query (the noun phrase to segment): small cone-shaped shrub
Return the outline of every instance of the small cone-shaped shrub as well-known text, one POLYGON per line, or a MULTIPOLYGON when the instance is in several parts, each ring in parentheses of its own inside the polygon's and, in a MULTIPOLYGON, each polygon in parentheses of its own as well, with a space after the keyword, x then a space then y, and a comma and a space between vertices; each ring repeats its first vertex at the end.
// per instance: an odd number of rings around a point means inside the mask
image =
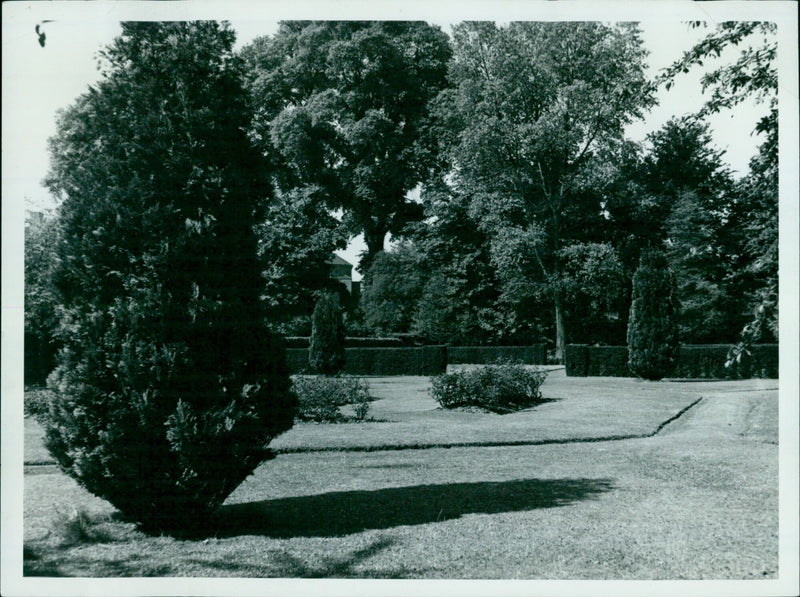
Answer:
POLYGON ((309 363, 313 372, 329 375, 337 374, 345 366, 345 334, 342 313, 337 294, 331 293, 323 293, 317 302, 312 317, 312 331, 309 352, 309 363))
POLYGON ((63 301, 59 330, 63 348, 49 383, 54 392, 42 415, 47 446, 63 471, 149 531, 194 531, 261 462, 271 457, 267 444, 293 424, 298 402, 291 390, 283 345, 266 330, 260 295, 263 291, 253 229, 265 199, 261 160, 246 138, 247 105, 233 53, 233 31, 212 21, 187 23, 124 23, 123 33, 105 53, 110 65, 103 79, 61 116, 58 131, 51 143, 50 189, 64 199, 58 211, 63 231, 57 249, 59 259, 54 278, 63 301))
POLYGON ((679 333, 676 319, 678 312, 675 284, 664 254, 649 248, 643 252, 638 268, 633 277, 632 301, 627 335, 629 358, 628 364, 631 371, 639 377, 651 380, 658 380, 670 374, 676 366, 679 352, 679 333))

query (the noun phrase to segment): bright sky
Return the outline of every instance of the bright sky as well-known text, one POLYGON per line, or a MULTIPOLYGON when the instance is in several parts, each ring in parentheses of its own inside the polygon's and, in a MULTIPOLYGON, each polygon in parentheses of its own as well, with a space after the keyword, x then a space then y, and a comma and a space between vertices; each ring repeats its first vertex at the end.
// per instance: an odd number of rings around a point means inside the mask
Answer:
MULTIPOLYGON (((249 4, 246 18, 229 3, 227 11, 196 14, 199 3, 156 3, 160 5, 178 5, 177 14, 153 13, 151 2, 134 14, 117 9, 110 3, 90 3, 90 11, 83 2, 61 7, 59 2, 17 3, 3 3, 3 122, 3 196, 5 200, 22 201, 28 210, 41 210, 53 206, 53 200, 40 183, 48 170, 47 139, 55 133, 56 111, 67 106, 97 78, 95 54, 120 32, 119 21, 126 18, 229 18, 237 34, 239 48, 259 35, 274 33, 278 21, 249 4), (55 20, 40 25, 47 36, 45 46, 40 48, 34 28, 37 23, 50 18, 55 20)), ((759 140, 751 134, 755 123, 766 110, 765 106, 741 106, 732 112, 715 116, 710 120, 717 147, 726 151, 725 158, 737 174, 744 174, 759 140)), ((641 22, 643 40, 650 53, 649 61, 651 75, 670 64, 703 35, 703 29, 692 30, 676 15, 641 22)), ((641 141, 647 133, 657 129, 670 118, 698 110, 703 101, 699 81, 701 71, 681 76, 671 91, 660 90, 658 107, 642 121, 631 126, 628 135, 641 141)), ((501 20, 514 16, 525 18, 577 18, 587 11, 548 15, 540 11, 529 15, 500 10, 487 12, 465 16, 501 20)), ((355 264, 364 244, 359 238, 341 255, 355 264)), ((431 20, 448 32, 457 10, 447 16, 432 14, 431 20)), ((374 17, 357 13, 340 14, 338 18, 374 17)), ((401 9, 398 14, 390 12, 384 18, 409 17, 401 9)), ((645 13, 632 16, 639 19, 653 19, 655 15, 645 13)), ((685 17, 697 19, 706 16, 694 14, 685 17)), ((607 10, 600 19, 611 18, 607 10)), ((320 14, 334 19, 337 15, 320 14)))

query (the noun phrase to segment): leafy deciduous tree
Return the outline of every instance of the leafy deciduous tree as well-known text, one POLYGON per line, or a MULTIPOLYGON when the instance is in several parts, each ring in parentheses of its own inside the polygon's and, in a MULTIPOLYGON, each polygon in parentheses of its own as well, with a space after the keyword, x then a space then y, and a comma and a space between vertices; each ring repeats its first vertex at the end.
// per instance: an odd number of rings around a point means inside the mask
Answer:
POLYGON ((256 227, 258 238, 258 254, 266 284, 265 293, 268 319, 282 328, 298 318, 310 317, 314 307, 314 295, 320 291, 333 290, 338 283, 330 277, 330 260, 333 249, 342 249, 346 246, 347 236, 344 226, 325 209, 313 187, 303 187, 280 193, 268 207, 264 219, 256 227))
MULTIPOLYGON (((744 246, 754 257, 747 269, 761 281, 760 287, 752 292, 754 319, 743 329, 742 340, 730 356, 736 360, 747 349, 747 345, 758 339, 766 327, 777 337, 778 321, 778 185, 778 119, 777 24, 770 22, 732 21, 723 22, 662 73, 661 80, 669 87, 680 73, 686 73, 693 67, 721 57, 724 51, 733 47, 740 48, 736 61, 716 66, 704 74, 702 80, 703 90, 711 89, 711 96, 701 111, 701 115, 718 112, 750 99, 758 103, 767 103, 768 111, 755 125, 755 131, 766 136, 750 166, 750 174, 740 185, 741 197, 745 204, 740 211, 746 215, 742 224, 746 229, 748 238, 744 246)), ((693 27, 706 26, 701 22, 694 22, 693 27)))
POLYGON ((408 241, 393 247, 392 251, 379 253, 373 262, 369 272, 369 279, 360 301, 364 314, 367 327, 380 333, 410 333, 414 320, 415 312, 426 281, 426 269, 416 248, 408 241))
POLYGON ((551 295, 555 319, 557 358, 562 359, 566 337, 563 299, 559 283, 561 275, 558 255, 569 243, 586 241, 596 228, 602 227, 602 188, 610 176, 609 159, 598 159, 602 152, 612 152, 622 140, 624 127, 654 103, 652 90, 644 75, 644 50, 635 25, 608 26, 597 23, 555 23, 527 22, 500 27, 490 23, 463 23, 454 28, 454 63, 451 74, 453 89, 436 104, 442 129, 439 135, 454 168, 450 173, 456 191, 468 196, 487 236, 516 233, 532 241, 521 243, 529 248, 551 295))
POLYGON ((250 67, 250 90, 257 109, 253 134, 265 152, 282 165, 279 182, 283 189, 314 184, 324 192, 327 208, 343 210, 344 220, 352 234, 363 233, 368 250, 361 263, 363 273, 383 246, 386 234, 400 232, 407 223, 421 218, 421 206, 405 196, 423 179, 432 159, 425 131, 429 100, 443 87, 450 50, 446 35, 436 27, 420 22, 283 22, 275 37, 258 39, 242 52, 250 67))

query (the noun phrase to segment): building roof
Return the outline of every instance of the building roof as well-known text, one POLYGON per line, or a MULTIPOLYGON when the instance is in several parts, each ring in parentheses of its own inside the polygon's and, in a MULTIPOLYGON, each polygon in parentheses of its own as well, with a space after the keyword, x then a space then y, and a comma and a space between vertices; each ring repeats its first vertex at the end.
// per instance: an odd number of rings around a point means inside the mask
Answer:
POLYGON ((354 267, 351 263, 344 259, 334 254, 327 261, 328 264, 335 265, 346 265, 350 267, 354 267))

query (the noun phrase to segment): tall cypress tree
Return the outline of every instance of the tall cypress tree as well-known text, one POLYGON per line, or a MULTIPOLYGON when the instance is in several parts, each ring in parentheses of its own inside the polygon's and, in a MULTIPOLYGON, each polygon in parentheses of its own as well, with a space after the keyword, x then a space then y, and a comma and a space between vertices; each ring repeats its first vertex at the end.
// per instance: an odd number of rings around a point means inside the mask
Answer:
POLYGON ((316 304, 312 317, 312 332, 309 353, 309 361, 312 371, 328 375, 336 374, 345 366, 345 332, 338 295, 327 292, 321 295, 316 304))
POLYGON ((664 254, 654 249, 646 249, 641 256, 639 266, 633 277, 633 289, 628 331, 629 367, 634 374, 645 379, 658 380, 670 374, 676 366, 679 352, 679 333, 676 319, 679 309, 674 281, 664 254))
POLYGON ((266 330, 260 298, 262 291, 253 228, 268 198, 261 160, 245 134, 249 117, 240 64, 233 54, 234 32, 216 22, 160 23, 124 23, 122 33, 103 54, 105 65, 101 81, 61 115, 56 136, 51 141, 50 190, 63 200, 58 211, 62 230, 55 280, 63 300, 60 362, 50 381, 55 394, 45 419, 46 444, 62 469, 90 491, 110 501, 125 514, 152 530, 179 529, 200 523, 262 462, 270 457, 268 442, 292 426, 296 406, 281 345, 266 330))

